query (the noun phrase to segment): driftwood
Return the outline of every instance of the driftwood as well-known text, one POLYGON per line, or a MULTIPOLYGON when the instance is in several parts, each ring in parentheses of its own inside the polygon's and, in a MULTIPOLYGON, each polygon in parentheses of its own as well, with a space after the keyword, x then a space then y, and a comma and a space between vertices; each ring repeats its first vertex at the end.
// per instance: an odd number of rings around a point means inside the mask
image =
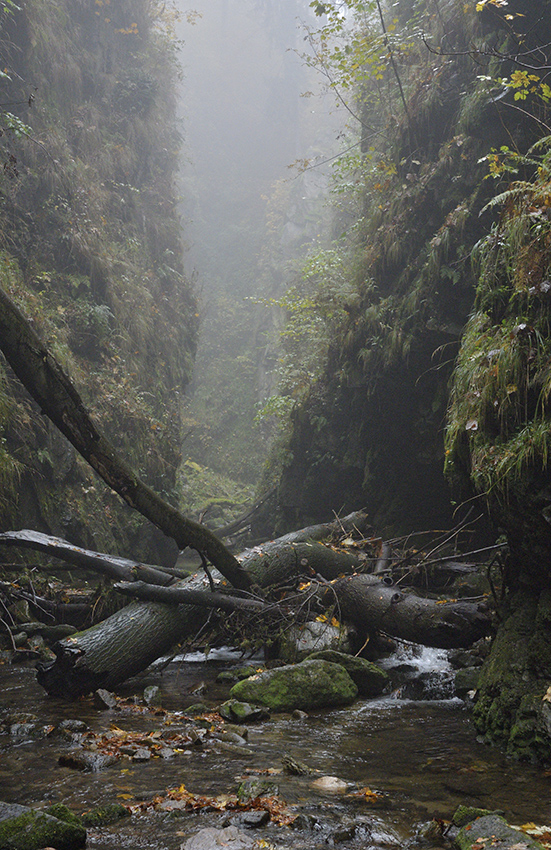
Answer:
POLYGON ((342 619, 356 626, 360 632, 381 631, 397 638, 430 646, 445 648, 467 647, 490 632, 492 623, 487 607, 482 603, 434 600, 421 597, 412 591, 384 581, 372 575, 356 575, 338 580, 331 587, 337 601, 342 619))
POLYGON ((249 589, 250 579, 233 555, 208 528, 184 516, 174 507, 162 499, 139 478, 102 434, 90 417, 74 385, 20 311, 6 294, 0 288, 0 348, 13 370, 44 413, 59 429, 103 480, 129 504, 176 542, 180 549, 190 547, 205 555, 235 587, 249 589))

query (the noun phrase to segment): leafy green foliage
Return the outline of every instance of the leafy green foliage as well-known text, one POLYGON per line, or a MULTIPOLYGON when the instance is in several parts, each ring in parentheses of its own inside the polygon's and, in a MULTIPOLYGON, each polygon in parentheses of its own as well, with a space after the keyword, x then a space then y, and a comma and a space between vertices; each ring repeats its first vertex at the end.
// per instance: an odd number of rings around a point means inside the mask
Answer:
POLYGON ((273 416, 278 418, 285 424, 295 404, 299 403, 322 374, 327 364, 328 351, 333 336, 339 332, 348 315, 347 306, 356 297, 350 266, 350 259, 342 245, 310 253, 303 264, 298 282, 279 299, 268 299, 261 303, 283 313, 285 323, 279 335, 279 346, 280 352, 277 372, 279 379, 276 394, 270 396, 263 404, 256 418, 258 422, 273 416))
POLYGON ((551 372, 549 366, 551 354, 551 281, 551 228, 549 214, 551 207, 551 137, 546 137, 524 157, 517 156, 517 161, 527 167, 537 166, 531 180, 518 181, 493 199, 492 206, 502 206, 501 219, 478 248, 479 280, 477 295, 477 311, 467 326, 455 373, 447 436, 447 471, 450 476, 471 478, 478 492, 489 493, 498 500, 507 498, 511 487, 537 470, 546 470, 551 440, 551 372))

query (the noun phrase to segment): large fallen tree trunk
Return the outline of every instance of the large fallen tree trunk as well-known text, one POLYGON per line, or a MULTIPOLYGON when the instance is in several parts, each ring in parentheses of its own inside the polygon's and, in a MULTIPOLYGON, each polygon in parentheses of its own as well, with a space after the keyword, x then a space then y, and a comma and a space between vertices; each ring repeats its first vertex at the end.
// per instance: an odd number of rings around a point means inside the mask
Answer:
POLYGON ((172 648, 186 632, 193 635, 205 622, 205 609, 189 605, 169 605, 158 603, 134 602, 93 627, 63 640, 56 645, 57 658, 54 665, 37 665, 37 680, 51 696, 56 696, 66 699, 74 699, 101 687, 111 688, 140 672, 172 648))
MULTIPOLYGON (((139 671, 168 650, 173 644, 194 633, 206 618, 205 607, 180 603, 197 602, 226 609, 248 611, 255 616, 273 616, 276 604, 266 605, 262 600, 240 599, 225 591, 220 605, 221 594, 209 593, 205 576, 197 576, 176 586, 167 588, 138 583, 125 583, 125 592, 147 599, 161 599, 168 604, 134 603, 97 626, 59 642, 56 647, 57 658, 53 665, 40 669, 38 681, 51 695, 71 698, 100 686, 112 687, 139 671)), ((354 575, 333 582, 327 591, 329 603, 337 604, 342 621, 355 624, 360 633, 373 633, 382 630, 398 638, 445 648, 467 646, 490 631, 491 623, 489 615, 476 604, 464 602, 447 603, 421 598, 412 593, 405 593, 371 575, 354 575)), ((261 585, 264 579, 272 576, 271 559, 267 556, 258 563, 256 577, 261 585), (260 568, 262 562, 265 566, 264 574, 260 568)), ((295 600, 286 598, 282 604, 286 606, 285 617, 289 616, 289 607, 295 600)), ((289 584, 294 585, 296 576, 294 570, 289 576, 289 584)), ((298 600, 299 609, 303 600, 298 600)))
POLYGON ((421 597, 410 590, 386 583, 373 575, 355 575, 335 581, 331 589, 343 620, 355 625, 360 632, 381 631, 397 638, 425 645, 444 648, 467 647, 490 632, 493 623, 485 603, 434 600, 421 597))
POLYGON ((204 554, 235 587, 246 589, 250 588, 250 578, 232 554, 214 534, 204 526, 185 517, 171 505, 163 500, 136 475, 102 434, 90 417, 74 385, 56 360, 6 293, 0 289, 0 348, 13 370, 42 410, 67 438, 82 456, 112 489, 116 491, 127 503, 148 519, 169 537, 175 540, 181 550, 189 546, 204 554))

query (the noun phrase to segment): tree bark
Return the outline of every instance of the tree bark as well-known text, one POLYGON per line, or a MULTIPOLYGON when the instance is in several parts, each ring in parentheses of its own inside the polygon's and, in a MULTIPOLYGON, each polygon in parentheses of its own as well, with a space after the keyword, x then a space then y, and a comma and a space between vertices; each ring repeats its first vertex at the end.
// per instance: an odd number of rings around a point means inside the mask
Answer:
POLYGON ((184 587, 163 587, 139 581, 132 582, 117 582, 114 586, 120 593, 144 600, 161 602, 168 605, 174 605, 185 604, 218 609, 229 612, 240 610, 246 612, 258 612, 274 608, 273 604, 267 603, 262 600, 235 597, 225 593, 188 589, 184 587))
POLYGON ((238 556, 242 566, 252 578, 255 583, 263 587, 285 583, 294 583, 301 577, 319 575, 323 578, 330 581, 344 574, 349 574, 365 567, 365 561, 360 555, 334 550, 317 541, 307 542, 299 539, 288 541, 283 538, 246 550, 238 556))
POLYGON ((360 632, 381 631, 397 638, 429 646, 448 648, 468 647, 480 638, 490 633, 492 625, 490 614, 484 605, 466 602, 443 602, 421 597, 407 589, 401 589, 395 585, 389 585, 372 575, 355 575, 335 581, 331 590, 338 605, 342 620, 354 624, 360 632))
POLYGON ((109 486, 113 489, 131 506, 148 519, 169 537, 175 540, 180 549, 190 547, 205 554, 234 587, 245 589, 250 588, 250 579, 235 558, 216 536, 204 526, 185 517, 142 482, 101 433, 88 414, 80 396, 69 378, 9 297, 0 288, 0 348, 15 373, 42 410, 109 486))
POLYGON ((141 671, 172 648, 186 633, 191 634, 199 629, 206 619, 205 609, 188 605, 169 606, 161 603, 134 602, 95 626, 56 643, 56 662, 52 665, 37 666, 37 680, 50 695, 67 699, 75 699, 98 688, 112 688, 141 671))
POLYGON ((154 566, 142 564, 125 558, 113 556, 84 549, 73 545, 63 539, 41 533, 33 530, 24 529, 19 531, 9 531, 0 533, 0 545, 27 548, 44 553, 84 569, 90 569, 115 579, 131 581, 142 580, 151 584, 156 584, 165 586, 174 582, 174 577, 154 566))

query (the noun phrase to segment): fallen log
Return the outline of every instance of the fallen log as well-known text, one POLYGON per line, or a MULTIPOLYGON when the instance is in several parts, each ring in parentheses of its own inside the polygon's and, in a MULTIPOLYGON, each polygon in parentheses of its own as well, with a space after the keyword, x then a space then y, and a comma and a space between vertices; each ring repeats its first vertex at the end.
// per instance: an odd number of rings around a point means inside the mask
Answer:
POLYGON ((89 415, 79 394, 70 379, 20 311, 4 291, 0 289, 0 348, 14 372, 40 407, 42 412, 53 422, 81 455, 109 486, 114 490, 130 505, 176 542, 180 549, 190 547, 205 555, 235 587, 246 589, 250 588, 250 579, 233 555, 208 528, 184 516, 175 508, 160 497, 139 478, 100 431, 89 415))
POLYGON ((228 612, 239 610, 246 612, 259 612, 265 610, 273 609, 274 605, 259 599, 242 598, 219 592, 207 592, 200 590, 188 589, 184 587, 173 587, 169 588, 149 584, 139 581, 133 582, 118 582, 114 585, 114 589, 125 595, 148 601, 155 601, 170 605, 178 605, 182 604, 195 605, 208 608, 216 608, 228 612))
MULTIPOLYGON (((195 634, 206 621, 208 609, 193 605, 168 605, 156 602, 133 602, 97 625, 60 641, 53 647, 57 657, 53 664, 37 665, 37 681, 50 695, 67 699, 75 699, 100 687, 111 688, 142 671, 154 661, 166 653, 187 634, 195 634)), ((184 582, 189 589, 198 591, 203 588, 206 580, 203 575, 192 577, 184 582)))
MULTIPOLYGON (((163 598, 187 603, 178 606, 152 602, 133 603, 92 628, 59 642, 54 648, 57 657, 53 664, 41 666, 37 674, 38 683, 51 695, 71 699, 101 687, 113 687, 143 669, 187 636, 195 634, 205 621, 208 607, 250 611, 258 615, 264 608, 273 612, 274 605, 264 605, 261 600, 247 600, 224 593, 211 594, 206 579, 201 573, 169 588, 151 587, 136 591, 145 595, 164 594, 163 598), (223 606, 218 604, 219 597, 223 597, 223 606)), ((251 580, 263 588, 282 580, 294 585, 301 574, 318 574, 329 580, 346 572, 350 573, 362 565, 360 556, 337 552, 319 543, 291 542, 287 536, 247 551, 241 556, 251 580)), ((333 522, 327 524, 323 535, 320 526, 316 527, 321 536, 328 537, 336 530, 333 522)), ((125 587, 125 592, 133 594, 138 582, 125 587)), ((213 576, 220 589, 221 575, 214 569, 213 576)), ((309 528, 295 534, 293 539, 300 539, 306 531, 310 534, 309 528)), ((63 550, 69 559, 71 550, 68 543, 63 550)), ((89 559, 88 566, 94 567, 93 559, 89 559)))
POLYGON ((442 601, 420 597, 412 591, 384 581, 372 575, 356 575, 340 579, 332 584, 331 592, 334 596, 342 620, 355 626, 361 634, 376 631, 382 631, 396 638, 434 647, 455 648, 471 646, 476 640, 489 634, 492 628, 491 616, 485 604, 459 601, 442 601))
POLYGON ((44 553, 84 569, 89 569, 112 578, 130 581, 141 580, 150 584, 167 585, 174 582, 174 577, 157 567, 144 564, 120 557, 113 556, 81 548, 59 538, 28 529, 17 531, 9 531, 0 533, 0 545, 15 547, 27 548, 44 553))
POLYGON ((283 538, 244 551, 238 557, 242 566, 252 578, 253 582, 263 587, 284 583, 293 584, 305 576, 320 576, 326 580, 332 580, 341 575, 360 570, 365 566, 365 558, 360 554, 337 551, 316 541, 309 542, 295 541, 288 542, 283 538))

